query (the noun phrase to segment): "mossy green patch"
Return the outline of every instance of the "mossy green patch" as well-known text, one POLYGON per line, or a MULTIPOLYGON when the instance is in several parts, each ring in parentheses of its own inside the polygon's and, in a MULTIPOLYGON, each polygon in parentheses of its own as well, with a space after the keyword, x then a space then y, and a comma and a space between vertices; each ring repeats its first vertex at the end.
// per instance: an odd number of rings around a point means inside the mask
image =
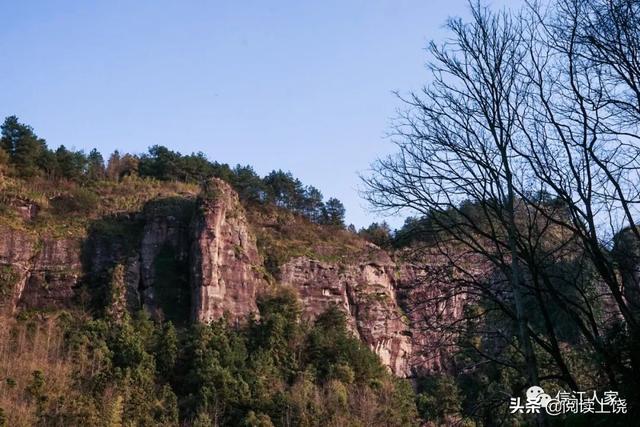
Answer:
POLYGON ((178 258, 178 255, 173 247, 169 245, 164 245, 154 260, 155 275, 154 280, 154 288, 157 306, 161 309, 165 319, 171 321, 175 324, 181 326, 185 325, 189 321, 191 296, 188 277, 189 271, 187 260, 178 258))
POLYGON ((0 265, 0 302, 4 301, 12 295, 14 287, 17 282, 19 278, 18 272, 10 265, 0 265))

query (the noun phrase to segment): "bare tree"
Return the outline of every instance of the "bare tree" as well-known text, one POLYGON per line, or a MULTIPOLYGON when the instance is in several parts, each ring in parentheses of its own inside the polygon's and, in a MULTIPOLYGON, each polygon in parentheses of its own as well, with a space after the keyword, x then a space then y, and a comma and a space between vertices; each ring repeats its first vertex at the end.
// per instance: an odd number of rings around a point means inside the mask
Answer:
MULTIPOLYGON (((640 334, 638 313, 633 310, 624 294, 618 262, 610 252, 617 237, 625 229, 639 241, 638 208, 640 201, 640 147, 638 143, 638 93, 640 30, 638 23, 639 3, 625 0, 560 0, 548 11, 531 5, 533 19, 530 33, 528 66, 524 72, 530 84, 530 98, 524 113, 520 116, 524 139, 517 153, 529 163, 529 177, 567 206, 569 220, 555 222, 577 239, 607 292, 603 297, 615 306, 615 315, 621 317, 628 335, 629 355, 618 355, 610 349, 600 330, 610 327, 613 319, 589 320, 590 330, 583 329, 585 337, 605 360, 609 368, 609 380, 615 384, 613 369, 637 390, 640 385, 640 334)), ((526 199, 523 191, 519 196, 526 199)))
MULTIPOLYGON (((494 13, 476 3, 471 5, 472 19, 468 24, 454 18, 447 23, 453 37, 442 45, 431 44, 429 50, 434 60, 428 65, 433 81, 420 92, 402 98, 408 106, 391 133, 400 153, 374 163, 372 174, 363 178, 367 186, 366 197, 376 208, 390 210, 410 209, 428 218, 437 230, 435 241, 429 242, 461 272, 464 280, 450 281, 451 292, 443 292, 444 298, 463 292, 488 302, 515 325, 528 384, 555 378, 576 389, 581 387, 567 359, 567 346, 554 316, 561 315, 578 334, 575 343, 597 362, 609 386, 632 384, 631 391, 640 389, 640 335, 638 314, 625 296, 618 263, 611 249, 623 230, 640 241, 637 214, 640 198, 640 147, 637 127, 640 122, 640 5, 632 0, 559 0, 544 7, 533 3, 520 14, 494 13), (498 273, 491 282, 468 271, 468 265, 449 255, 454 244, 484 259, 498 273), (612 335, 620 330, 628 332, 620 346, 612 335)), ((518 370, 517 360, 505 360, 484 353, 484 357, 518 370)), ((460 334, 466 323, 453 319, 460 334)))
MULTIPOLYGON (((430 50, 435 60, 428 66, 434 79, 432 84, 405 100, 411 108, 402 118, 395 128, 400 155, 382 160, 374 166, 375 174, 365 179, 369 189, 368 198, 377 208, 410 208, 430 217, 454 239, 476 253, 483 254, 509 280, 510 290, 508 296, 494 299, 514 321, 518 328, 519 348, 525 361, 526 375, 530 384, 539 384, 539 373, 524 301, 524 280, 517 249, 516 200, 516 186, 521 185, 518 175, 521 165, 512 148, 519 132, 517 113, 526 99, 520 69, 526 54, 523 43, 520 22, 507 13, 494 14, 476 4, 472 9, 473 19, 468 25, 457 18, 448 22, 448 27, 455 36, 441 47, 431 43, 430 50), (472 218, 462 207, 462 202, 475 203, 481 211, 480 218, 472 218)), ((485 297, 490 297, 494 291, 486 285, 482 291, 485 297)))

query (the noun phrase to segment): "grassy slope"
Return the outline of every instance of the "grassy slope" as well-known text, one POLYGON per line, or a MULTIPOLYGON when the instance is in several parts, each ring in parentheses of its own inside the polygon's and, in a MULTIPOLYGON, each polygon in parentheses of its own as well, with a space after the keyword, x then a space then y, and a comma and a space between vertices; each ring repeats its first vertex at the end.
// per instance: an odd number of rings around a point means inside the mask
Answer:
POLYGON ((199 190, 198 185, 176 182, 162 182, 150 179, 142 179, 135 177, 126 177, 121 182, 103 181, 83 186, 70 182, 54 182, 41 179, 25 180, 13 178, 0 177, 0 224, 5 226, 52 237, 84 237, 91 222, 102 217, 131 212, 140 212, 145 204, 151 200, 170 197, 179 197, 194 198, 199 190), (35 220, 25 220, 17 213, 16 206, 34 203, 39 208, 35 220))
POLYGON ((273 206, 260 206, 252 205, 246 207, 247 215, 253 231, 257 239, 258 247, 265 260, 266 267, 272 273, 282 264, 295 257, 305 256, 327 262, 342 262, 347 263, 363 256, 367 253, 369 247, 364 240, 355 234, 338 227, 318 225, 301 216, 292 213, 284 209, 273 206))

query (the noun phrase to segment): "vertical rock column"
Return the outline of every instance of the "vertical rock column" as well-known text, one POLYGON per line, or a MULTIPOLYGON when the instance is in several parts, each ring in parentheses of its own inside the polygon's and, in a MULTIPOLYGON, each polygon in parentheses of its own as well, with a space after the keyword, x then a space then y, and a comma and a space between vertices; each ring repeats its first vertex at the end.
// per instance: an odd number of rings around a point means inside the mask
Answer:
POLYGON ((192 320, 206 323, 221 317, 226 313, 233 322, 240 321, 252 312, 256 312, 256 294, 266 283, 261 273, 262 260, 259 255, 254 237, 250 233, 244 210, 239 201, 237 193, 227 184, 221 180, 215 178, 205 183, 196 210, 196 215, 193 225, 193 241, 190 254, 191 258, 192 320))

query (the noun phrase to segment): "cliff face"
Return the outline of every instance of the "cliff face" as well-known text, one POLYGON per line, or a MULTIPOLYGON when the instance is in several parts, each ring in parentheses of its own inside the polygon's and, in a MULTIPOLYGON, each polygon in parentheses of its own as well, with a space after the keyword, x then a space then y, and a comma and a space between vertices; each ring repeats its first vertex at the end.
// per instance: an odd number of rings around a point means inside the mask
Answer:
POLYGON ((445 369, 448 356, 443 350, 454 338, 451 334, 439 333, 438 326, 461 317, 466 298, 462 295, 447 295, 448 284, 454 279, 445 257, 432 254, 426 256, 427 265, 393 261, 388 254, 372 245, 368 253, 347 263, 330 263, 304 258, 296 258, 284 265, 280 275, 280 283, 290 286, 298 291, 307 318, 314 318, 332 304, 342 308, 348 315, 347 320, 352 331, 375 352, 395 375, 407 377, 445 369))
POLYGON ((256 293, 266 285, 261 273, 262 262, 257 249, 255 239, 249 232, 247 220, 237 195, 229 185, 218 179, 213 179, 207 183, 198 204, 197 213, 193 226, 191 255, 192 319, 205 323, 220 318, 226 311, 233 322, 239 321, 250 313, 257 311, 256 300, 256 293))
MULTIPOLYGON (((123 265, 127 307, 134 311, 144 306, 151 314, 179 323, 191 321, 208 322, 224 316, 236 324, 257 311, 256 297, 270 286, 256 241, 237 195, 228 184, 215 178, 206 184, 198 200, 179 198, 161 199, 148 203, 144 210, 102 219, 92 226, 84 239, 56 239, 34 235, 18 229, 0 228, 0 303, 3 310, 12 312, 24 308, 54 308, 70 306, 82 291, 102 296, 116 266, 123 265)), ((429 317, 420 305, 421 298, 434 297, 438 289, 424 277, 444 277, 440 273, 426 272, 408 263, 398 263, 385 252, 373 245, 363 245, 364 249, 347 258, 333 261, 322 261, 306 256, 291 258, 280 267, 275 286, 287 286, 297 290, 303 309, 303 317, 312 320, 333 304, 344 309, 351 331, 372 349, 395 375, 406 377, 420 371, 439 368, 442 355, 430 353, 427 346, 433 337, 425 327, 429 317)), ((460 307, 457 303, 445 310, 451 316, 459 315, 460 307)))
POLYGON ((138 252, 129 263, 131 271, 137 272, 130 275, 131 279, 138 279, 137 286, 130 286, 138 289, 140 303, 151 313, 179 323, 186 321, 190 313, 189 264, 191 238, 190 233, 190 226, 194 213, 195 204, 194 200, 174 199, 164 199, 148 204, 144 210, 143 223, 138 252))
POLYGON ((448 325, 452 321, 461 317, 466 298, 463 294, 450 295, 450 283, 457 279, 446 258, 440 254, 420 254, 420 264, 406 263, 400 263, 397 272, 396 293, 399 303, 406 310, 411 332, 412 352, 408 361, 411 372, 415 375, 446 369, 449 356, 445 351, 456 338, 448 329, 442 329, 442 325, 448 325))
POLYGON ((74 287, 81 275, 80 248, 81 241, 74 239, 62 239, 40 238, 31 234, 5 227, 0 227, 0 311, 12 313, 18 308, 37 308, 41 307, 54 308, 67 307, 73 303, 74 287))
POLYGON ((0 268, 2 273, 0 277, 0 308, 4 311, 12 312, 20 299, 30 273, 35 247, 36 240, 30 236, 7 228, 2 228, 0 231, 0 268))
POLYGON ((410 372, 409 359, 411 352, 410 326, 396 299, 395 284, 395 267, 389 257, 380 250, 376 260, 362 260, 349 265, 323 262, 305 258, 297 258, 290 261, 281 268, 280 282, 297 290, 303 305, 304 317, 313 318, 325 311, 330 305, 336 305, 346 312, 349 327, 357 336, 379 355, 380 359, 398 376, 408 376, 410 372))

